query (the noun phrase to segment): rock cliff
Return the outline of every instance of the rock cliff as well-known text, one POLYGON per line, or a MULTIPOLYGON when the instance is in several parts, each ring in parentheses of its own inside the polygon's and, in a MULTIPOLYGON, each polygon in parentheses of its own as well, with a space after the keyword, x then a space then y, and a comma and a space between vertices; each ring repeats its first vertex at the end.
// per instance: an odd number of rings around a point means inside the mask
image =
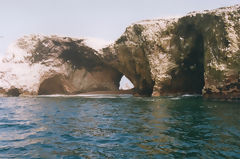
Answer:
POLYGON ((199 12, 192 12, 181 18, 146 20, 138 22, 130 25, 119 39, 109 46, 99 50, 90 46, 90 42, 85 39, 77 39, 65 37, 32 35, 23 37, 10 47, 7 55, 0 64, 0 94, 6 94, 10 96, 43 94, 71 94, 94 91, 113 91, 118 90, 120 78, 124 75, 133 83, 136 95, 158 96, 167 95, 176 95, 188 93, 193 94, 202 94, 208 98, 222 98, 231 99, 240 98, 240 5, 236 5, 231 7, 220 8, 215 10, 199 12))
POLYGON ((77 39, 65 37, 52 36, 30 35, 19 39, 17 42, 10 46, 7 54, 0 64, 0 93, 10 95, 8 96, 47 94, 74 94, 83 92, 98 91, 113 91, 118 90, 120 81, 122 74, 118 71, 110 66, 108 66, 101 61, 97 55, 97 50, 88 45, 89 42, 85 39, 77 39))
POLYGON ((216 10, 200 12, 193 12, 181 18, 165 19, 147 20, 135 23, 129 26, 121 37, 113 44, 103 49, 101 57, 103 61, 121 72, 133 82, 136 92, 141 95, 151 95, 155 96, 166 95, 173 95, 187 93, 202 93, 205 97, 214 98, 240 98, 240 32, 240 4, 235 6, 216 9, 216 10))

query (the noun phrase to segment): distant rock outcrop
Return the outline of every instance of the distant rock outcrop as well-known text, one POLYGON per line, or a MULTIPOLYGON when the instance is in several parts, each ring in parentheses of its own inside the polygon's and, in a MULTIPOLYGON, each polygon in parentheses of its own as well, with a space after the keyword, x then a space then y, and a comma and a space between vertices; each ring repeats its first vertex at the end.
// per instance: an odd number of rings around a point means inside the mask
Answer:
POLYGON ((30 36, 25 36, 21 38, 9 48, 8 53, 4 58, 0 64, 0 93, 10 96, 46 94, 74 94, 83 92, 98 91, 113 91, 118 90, 119 84, 122 74, 115 69, 103 63, 97 55, 97 51, 86 44, 90 43, 84 39, 76 39, 65 37, 32 35, 30 36))
POLYGON ((135 23, 128 27, 123 35, 113 44, 103 49, 102 58, 104 62, 109 64, 121 72, 133 82, 136 92, 141 95, 151 95, 155 96, 166 95, 173 95, 187 93, 202 93, 205 97, 216 98, 240 98, 240 9, 240 5, 235 6, 217 9, 212 11, 196 12, 190 13, 183 17, 176 19, 170 19, 148 20, 135 23))

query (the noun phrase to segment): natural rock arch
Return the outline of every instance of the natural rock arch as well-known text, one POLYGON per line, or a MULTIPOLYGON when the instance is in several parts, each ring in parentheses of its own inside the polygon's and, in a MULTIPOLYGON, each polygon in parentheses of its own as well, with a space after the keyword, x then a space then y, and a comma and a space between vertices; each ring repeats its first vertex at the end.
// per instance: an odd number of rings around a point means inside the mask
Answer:
POLYGON ((239 22, 240 14, 240 5, 217 9, 212 11, 194 12, 180 18, 151 20, 140 21, 129 26, 121 37, 112 45, 103 49, 103 60, 127 76, 133 83, 135 87, 135 91, 141 95, 151 95, 155 96, 168 95, 176 95, 186 93, 202 93, 205 97, 216 98, 240 98, 239 80, 240 64, 240 46, 238 40, 240 36, 240 26, 239 22))
POLYGON ((35 35, 28 35, 30 36, 25 36, 17 40, 11 47, 10 51, 7 56, 3 58, 3 63, 0 63, 2 71, 0 78, 0 87, 5 89, 0 89, 0 93, 4 94, 18 96, 16 95, 57 94, 71 94, 84 93, 94 91, 114 91, 118 90, 121 73, 109 65, 104 64, 100 59, 98 50, 93 49, 96 48, 87 42, 87 39, 78 39, 66 37, 35 35), (19 88, 19 92, 15 91, 8 93, 6 92, 12 87, 19 88), (22 71, 17 71, 19 70, 14 68, 22 67, 22 71))

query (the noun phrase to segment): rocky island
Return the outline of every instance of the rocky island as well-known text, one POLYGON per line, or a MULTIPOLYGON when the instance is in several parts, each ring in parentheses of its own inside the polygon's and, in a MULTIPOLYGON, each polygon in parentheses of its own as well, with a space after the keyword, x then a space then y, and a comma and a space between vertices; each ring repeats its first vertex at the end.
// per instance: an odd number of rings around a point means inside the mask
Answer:
POLYGON ((188 93, 193 94, 202 94, 205 98, 240 99, 240 5, 236 5, 231 7, 220 8, 215 10, 199 12, 193 12, 179 18, 146 20, 134 23, 128 27, 121 37, 114 42, 114 43, 100 49, 96 49, 88 45, 85 39, 77 39, 68 37, 48 36, 32 35, 21 38, 9 48, 7 55, 3 58, 0 64, 0 93, 14 96, 23 95, 60 94, 75 94, 94 91, 117 91, 119 87, 119 81, 123 75, 130 79, 134 86, 134 94, 138 95, 155 96, 176 95, 188 93))
POLYGON ((116 91, 119 87, 119 82, 122 76, 122 73, 108 65, 104 64, 102 60, 97 55, 97 50, 88 46, 88 43, 86 39, 77 39, 66 37, 51 36, 33 35, 25 36, 17 40, 17 42, 11 45, 6 56, 2 59, 0 74, 1 81, 0 84, 0 89, 2 93, 12 96, 23 95, 38 95, 61 94, 76 94, 84 92, 99 91, 116 91))

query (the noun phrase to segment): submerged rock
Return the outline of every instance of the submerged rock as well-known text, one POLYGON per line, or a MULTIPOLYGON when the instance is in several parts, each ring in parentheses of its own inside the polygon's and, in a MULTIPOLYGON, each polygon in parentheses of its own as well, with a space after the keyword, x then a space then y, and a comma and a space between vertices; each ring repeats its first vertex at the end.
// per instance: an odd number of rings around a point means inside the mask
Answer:
POLYGON ((128 27, 123 35, 113 44, 103 49, 103 53, 101 57, 103 61, 123 73, 134 85, 136 92, 141 95, 151 95, 155 96, 166 95, 172 95, 188 93, 202 93, 205 97, 216 98, 240 98, 240 45, 239 41, 240 37, 240 5, 230 7, 222 8, 210 11, 198 12, 194 12, 180 18, 168 19, 148 20, 135 23, 128 27))
POLYGON ((75 39, 66 37, 50 36, 31 35, 29 36, 25 36, 21 38, 9 48, 8 53, 4 58, 0 64, 0 81, 1 93, 13 96, 24 95, 51 94, 74 94, 83 92, 98 91, 113 91, 118 90, 119 84, 122 74, 118 71, 110 66, 107 65, 102 62, 97 55, 97 51, 88 45, 88 41, 84 39, 75 39))

